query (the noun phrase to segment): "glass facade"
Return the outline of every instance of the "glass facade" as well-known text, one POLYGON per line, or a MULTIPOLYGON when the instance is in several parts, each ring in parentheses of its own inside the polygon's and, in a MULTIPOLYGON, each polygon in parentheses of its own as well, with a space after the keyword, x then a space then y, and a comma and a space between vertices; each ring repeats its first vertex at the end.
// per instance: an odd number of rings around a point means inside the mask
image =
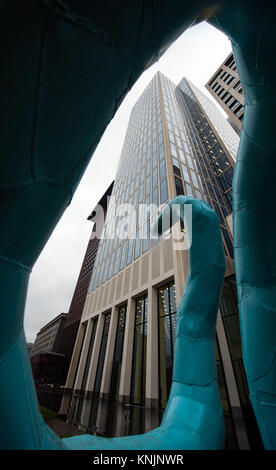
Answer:
POLYGON ((98 320, 97 317, 93 322, 92 330, 91 335, 86 361, 83 376, 81 387, 81 392, 85 392, 88 376, 88 374, 90 366, 91 358, 94 344, 96 332, 97 328, 98 320))
POLYGON ((145 403, 145 392, 146 364, 147 342, 147 323, 148 303, 147 296, 143 296, 136 299, 135 320, 135 324, 133 346, 132 371, 131 382, 131 403, 135 404, 144 405, 145 403))
POLYGON ((186 81, 193 93, 193 96, 197 99, 207 118, 211 124, 220 141, 224 144, 232 158, 233 158, 235 162, 237 154, 239 143, 239 138, 238 136, 226 119, 223 118, 219 110, 209 98, 190 82, 184 79, 180 82, 180 86, 183 81, 186 81))
POLYGON ((235 276, 233 275, 225 279, 220 301, 220 311, 225 331, 230 355, 240 400, 243 416, 247 426, 249 441, 253 448, 262 448, 261 440, 256 423, 255 418, 250 401, 245 371, 242 358, 242 350, 240 330, 238 307, 237 289, 236 287, 235 276))
POLYGON ((234 423, 231 406, 230 400, 227 387, 224 369, 223 363, 220 350, 219 345, 217 338, 216 339, 216 359, 217 365, 218 383, 220 392, 220 396, 224 418, 226 437, 226 449, 237 449, 238 447, 237 438, 234 423))
POLYGON ((106 219, 104 233, 100 242, 92 278, 90 283, 89 292, 93 292, 97 288, 151 248, 158 240, 151 240, 149 228, 161 206, 167 202, 169 197, 168 189, 161 107, 161 99, 158 76, 156 75, 133 108, 123 148, 106 219), (116 208, 125 204, 132 205, 132 208, 125 217, 116 217, 117 222, 115 224, 116 208))
POLYGON ((127 305, 124 305, 118 308, 118 319, 115 344, 113 360, 110 389, 110 396, 113 400, 117 400, 119 395, 119 389, 121 373, 122 359, 124 338, 127 307, 127 305))
POLYGON ((102 377, 104 364, 108 336, 110 323, 110 317, 111 317, 110 313, 109 313, 105 315, 104 326, 102 335, 102 339, 100 349, 96 375, 94 387, 94 395, 97 396, 99 395, 100 391, 102 377))
POLYGON ((176 299, 175 286, 174 282, 172 282, 158 289, 158 303, 159 325, 159 400, 161 408, 165 408, 168 398, 170 390, 172 379, 173 355, 173 347, 175 334, 176 320, 176 299))
POLYGON ((77 362, 77 366, 75 370, 73 381, 73 388, 75 389, 77 374, 80 363, 80 361, 84 344, 85 336, 87 327, 87 323, 86 322, 83 326, 82 340, 81 343, 80 350, 78 354, 77 362))
MULTIPOLYGON (((185 194, 207 202, 215 211, 220 221, 226 255, 233 257, 233 248, 231 235, 226 222, 226 216, 232 212, 232 189, 233 167, 221 144, 218 129, 224 129, 225 121, 219 112, 214 112, 212 106, 215 106, 200 92, 184 78, 177 87, 165 77, 161 75, 162 93, 165 105, 166 123, 167 122, 176 195, 185 194), (210 126, 208 112, 211 108, 210 117, 215 117, 216 125, 210 126)), ((229 139, 227 143, 229 153, 237 151, 236 142, 229 139)))

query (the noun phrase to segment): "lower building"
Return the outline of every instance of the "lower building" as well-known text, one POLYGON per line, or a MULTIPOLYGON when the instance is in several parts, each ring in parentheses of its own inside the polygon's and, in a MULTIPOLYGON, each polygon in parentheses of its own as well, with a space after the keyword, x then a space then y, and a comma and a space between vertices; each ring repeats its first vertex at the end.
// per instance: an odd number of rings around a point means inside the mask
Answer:
POLYGON ((61 313, 56 317, 41 328, 37 335, 34 343, 31 350, 30 355, 31 358, 40 353, 45 352, 58 352, 59 344, 64 326, 67 317, 67 313, 61 313))
POLYGON ((54 383, 59 383, 61 376, 62 376, 65 364, 65 355, 58 353, 59 346, 67 316, 67 313, 61 313, 43 327, 40 330, 37 335, 30 354, 30 358, 34 379, 37 383, 41 382, 54 383))

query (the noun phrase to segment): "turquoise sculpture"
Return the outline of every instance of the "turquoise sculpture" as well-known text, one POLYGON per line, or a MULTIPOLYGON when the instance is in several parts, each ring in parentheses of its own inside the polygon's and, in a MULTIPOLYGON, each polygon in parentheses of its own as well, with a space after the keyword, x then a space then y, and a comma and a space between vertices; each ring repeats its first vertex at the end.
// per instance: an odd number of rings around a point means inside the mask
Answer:
POLYGON ((267 0, 220 0, 213 8, 211 0, 151 0, 126 0, 95 2, 88 0, 0 0, 0 38, 2 63, 1 84, 0 224, 0 276, 1 298, 0 359, 1 393, 0 448, 5 449, 33 449, 120 448, 219 449, 223 447, 223 421, 216 382, 213 343, 215 317, 224 264, 216 216, 204 203, 184 198, 179 200, 182 205, 188 202, 193 205, 193 243, 190 254, 190 275, 178 312, 178 332, 173 384, 167 409, 160 427, 148 434, 105 441, 91 435, 60 440, 45 424, 40 416, 29 362, 23 328, 24 309, 30 272, 56 224, 68 205, 93 152, 105 129, 129 89, 146 67, 157 60, 162 51, 198 18, 212 17, 209 21, 230 37, 245 97, 245 115, 234 179, 234 247, 243 353, 251 400, 265 448, 276 449, 276 251, 274 247, 276 224, 274 216, 275 198, 275 134, 274 129, 276 65, 275 4, 267 0), (212 280, 214 285, 207 303, 198 310, 196 288, 204 289, 212 280), (212 252, 196 257, 196 249, 201 253, 204 241, 213 234, 212 252), (193 354, 196 368, 185 368, 186 358, 193 354), (204 276, 204 265, 210 267, 210 279, 204 276))

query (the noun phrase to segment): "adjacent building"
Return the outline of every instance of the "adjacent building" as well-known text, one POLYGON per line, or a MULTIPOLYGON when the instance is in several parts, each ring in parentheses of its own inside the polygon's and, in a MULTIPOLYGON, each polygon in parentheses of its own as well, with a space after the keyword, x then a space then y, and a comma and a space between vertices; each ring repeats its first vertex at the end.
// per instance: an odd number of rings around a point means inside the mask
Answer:
POLYGON ((226 258, 225 280, 218 314, 217 331, 217 361, 219 382, 227 432, 227 447, 246 449, 255 445, 256 428, 249 400, 242 359, 233 258, 232 236, 227 221, 232 211, 232 178, 239 141, 237 134, 209 99, 185 78, 177 86, 161 73, 157 73, 135 105, 132 111, 108 210, 103 235, 100 241, 67 379, 65 393, 59 413, 71 415, 69 420, 92 433, 96 413, 95 400, 108 401, 136 405, 135 409, 160 410, 165 409, 171 384, 177 304, 182 296, 188 271, 188 252, 171 237, 152 238, 150 228, 164 205, 179 194, 186 194, 207 202, 217 213, 220 223, 226 258))
POLYGON ((97 222, 96 217, 92 218, 95 211, 94 209, 87 219, 93 221, 93 226, 92 231, 81 267, 66 320, 61 337, 58 349, 58 353, 65 355, 66 359, 60 383, 64 384, 66 379, 80 322, 85 302, 97 252, 101 230, 101 224, 103 223, 106 213, 113 186, 113 181, 107 189, 98 203, 102 210, 101 219, 97 222), (95 236, 97 230, 97 236, 95 236))
POLYGON ((64 355, 58 353, 59 346, 67 315, 66 313, 61 313, 56 317, 41 328, 37 335, 30 354, 30 360, 35 381, 39 382, 42 381, 46 381, 49 383, 56 383, 59 379, 63 370, 65 359, 64 355))
POLYGON ((30 354, 30 357, 32 357, 43 352, 58 352, 59 343, 62 333, 66 319, 67 315, 66 313, 61 313, 56 317, 41 328, 37 335, 30 354))
POLYGON ((239 78, 233 53, 231 53, 219 68, 213 75, 206 85, 207 89, 220 105, 227 114, 229 122, 238 134, 240 134, 244 116, 244 97, 240 80, 239 78))
POLYGON ((87 219, 93 221, 93 226, 92 231, 82 263, 79 275, 73 295, 68 314, 63 313, 58 316, 41 328, 38 334, 30 352, 31 363, 34 377, 36 381, 40 380, 51 382, 57 385, 61 385, 65 383, 78 330, 86 298, 95 260, 99 242, 99 238, 95 235, 97 230, 97 235, 101 233, 102 228, 113 186, 113 181, 107 189, 98 203, 102 209, 102 216, 97 222, 97 218, 93 217, 94 209, 87 219))

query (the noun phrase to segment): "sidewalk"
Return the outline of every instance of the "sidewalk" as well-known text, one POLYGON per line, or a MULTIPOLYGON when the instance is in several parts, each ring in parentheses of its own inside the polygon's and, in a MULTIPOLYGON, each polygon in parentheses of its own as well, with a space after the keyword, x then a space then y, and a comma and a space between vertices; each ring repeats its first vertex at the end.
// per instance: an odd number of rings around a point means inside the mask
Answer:
POLYGON ((70 437, 76 435, 80 435, 84 434, 83 432, 77 429, 77 428, 62 420, 57 418, 53 418, 45 420, 46 424, 60 437, 70 437))

